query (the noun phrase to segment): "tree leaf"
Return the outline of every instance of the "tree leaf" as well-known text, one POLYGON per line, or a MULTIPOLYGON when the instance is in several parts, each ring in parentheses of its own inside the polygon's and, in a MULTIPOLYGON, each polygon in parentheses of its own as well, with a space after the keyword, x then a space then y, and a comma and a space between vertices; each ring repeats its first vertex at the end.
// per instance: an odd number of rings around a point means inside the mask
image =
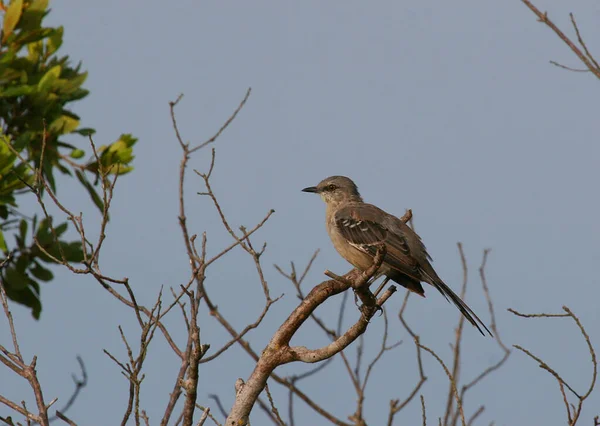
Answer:
POLYGON ((6 244, 5 238, 2 230, 0 228, 0 250, 1 250, 5 253, 9 252, 8 251, 8 248, 6 244))
POLYGON ((10 143, 9 139, 5 136, 0 137, 0 178, 4 178, 13 168, 13 164, 17 157, 8 147, 10 143))
POLYGON ((34 264, 35 266, 28 271, 35 277, 42 281, 46 282, 51 281, 54 277, 53 273, 49 270, 41 266, 39 263, 35 262, 34 264))
POLYGON ((67 260, 71 262, 81 263, 84 259, 81 242, 79 241, 74 241, 70 243, 62 242, 61 243, 63 246, 63 251, 67 260))
POLYGON ((75 149, 70 153, 70 157, 75 159, 79 159, 85 156, 85 151, 84 151, 80 149, 75 149))
POLYGON ((25 6, 23 10, 23 14, 17 27, 23 31, 28 31, 40 28, 41 24, 46 12, 48 1, 32 0, 34 1, 26 1, 25 6))
POLYGON ((19 256, 16 262, 15 266, 18 271, 26 276, 26 271, 29 266, 31 262, 31 260, 29 254, 21 254, 23 255, 19 256))
POLYGON ((28 58, 31 63, 37 63, 39 62, 43 52, 44 47, 44 43, 43 40, 27 44, 28 54, 28 58))
POLYGON ((49 91, 52 87, 54 83, 59 77, 62 69, 61 65, 55 65, 47 71, 38 83, 37 87, 39 91, 44 92, 49 91))
POLYGON ((11 86, 6 88, 0 88, 0 97, 14 97, 32 94, 35 90, 35 86, 23 85, 19 85, 15 86, 11 86))
POLYGON ((16 267, 10 267, 5 269, 5 285, 14 289, 19 290, 25 289, 28 283, 28 279, 27 275, 23 272, 19 271, 16 267))
POLYGON ((75 119, 69 115, 62 115, 51 123, 49 127, 50 131, 57 134, 65 134, 70 133, 76 129, 79 125, 79 120, 75 119))
POLYGON ((36 234, 36 238, 41 246, 46 246, 53 242, 53 236, 48 226, 48 221, 45 219, 41 221, 36 234))
POLYGON ((3 40, 3 44, 11 34, 19 21, 22 13, 23 7, 23 0, 13 0, 8 7, 5 14, 3 22, 3 40))
POLYGON ((63 40, 63 36, 64 30, 62 26, 59 26, 54 32, 48 39, 46 47, 46 54, 49 56, 55 53, 59 49, 62 44, 63 40))
POLYGON ((81 129, 77 129, 74 133, 77 133, 83 136, 90 136, 96 133, 96 130, 92 128, 79 128, 81 129))
POLYGON ((28 8, 28 10, 38 11, 45 12, 48 7, 48 0, 32 0, 28 8))
POLYGON ((136 138, 131 134, 121 134, 119 140, 123 141, 128 147, 132 147, 138 140, 138 138, 136 138))
POLYGON ((68 227, 68 223, 66 222, 63 223, 59 225, 60 226, 55 227, 55 232, 58 238, 59 237, 66 231, 68 227))
MULTIPOLYGON (((30 31, 22 32, 13 42, 24 45, 26 44, 30 44, 43 39, 49 36, 55 32, 55 30, 51 28, 39 28, 30 31)), ((23 19, 30 19, 30 13, 23 15, 23 19)))
POLYGON ((47 251, 53 256, 58 259, 62 259, 62 255, 64 255, 64 260, 69 262, 73 262, 78 263, 83 261, 83 253, 81 249, 81 242, 77 241, 72 242, 68 243, 64 241, 59 241, 59 243, 50 245, 52 246, 47 247, 47 251))
POLYGON ((8 297, 16 302, 24 305, 32 309, 32 314, 35 319, 39 319, 42 309, 39 297, 39 285, 36 281, 29 279, 26 287, 22 288, 16 288, 10 285, 5 277, 5 289, 8 297))

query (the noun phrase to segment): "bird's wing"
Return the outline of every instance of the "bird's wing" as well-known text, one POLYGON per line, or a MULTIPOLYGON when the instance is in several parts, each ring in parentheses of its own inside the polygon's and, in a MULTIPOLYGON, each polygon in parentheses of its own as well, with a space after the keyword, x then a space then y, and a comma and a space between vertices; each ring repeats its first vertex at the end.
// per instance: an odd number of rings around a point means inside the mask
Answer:
POLYGON ((373 256, 376 254, 378 245, 385 244, 387 249, 384 261, 387 266, 417 281, 426 281, 435 287, 444 297, 455 305, 471 324, 484 334, 483 328, 491 335, 490 331, 468 305, 442 281, 429 262, 430 258, 419 236, 405 224, 397 218, 370 204, 360 204, 358 205, 350 205, 339 210, 335 216, 335 224, 341 235, 353 246, 360 250, 373 256))
POLYGON ((384 219, 390 215, 375 206, 368 204, 348 205, 337 211, 334 218, 337 229, 344 238, 354 247, 374 257, 380 244, 385 244, 387 250, 385 260, 386 265, 403 273, 414 279, 421 281, 420 270, 418 259, 413 253, 410 242, 402 232, 390 232, 384 219))

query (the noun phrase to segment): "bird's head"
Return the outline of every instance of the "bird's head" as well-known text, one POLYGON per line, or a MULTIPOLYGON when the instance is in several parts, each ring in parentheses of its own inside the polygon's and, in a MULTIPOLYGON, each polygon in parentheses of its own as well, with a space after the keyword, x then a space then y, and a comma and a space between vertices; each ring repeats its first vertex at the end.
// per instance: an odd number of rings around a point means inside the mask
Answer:
POLYGON ((344 202, 357 201, 362 201, 362 200, 357 187, 353 181, 347 177, 343 176, 332 176, 321 181, 317 186, 304 188, 302 192, 316 193, 320 195, 323 200, 329 205, 336 205, 344 202))

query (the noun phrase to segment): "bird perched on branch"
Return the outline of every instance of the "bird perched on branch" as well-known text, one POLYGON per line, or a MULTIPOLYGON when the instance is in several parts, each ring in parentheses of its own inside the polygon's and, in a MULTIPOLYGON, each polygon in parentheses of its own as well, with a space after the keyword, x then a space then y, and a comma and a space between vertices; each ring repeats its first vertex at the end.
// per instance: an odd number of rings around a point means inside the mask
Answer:
POLYGON ((385 256, 375 278, 383 275, 410 290, 424 297, 424 290, 420 282, 426 282, 432 285, 448 300, 454 303, 467 320, 485 336, 483 329, 492 335, 488 328, 460 297, 449 288, 436 273, 430 262, 431 258, 419 236, 401 220, 373 205, 364 203, 354 182, 345 176, 332 176, 321 181, 317 186, 305 188, 301 191, 319 194, 326 204, 326 228, 335 248, 341 256, 354 266, 363 271, 368 269, 373 263, 378 247, 385 245, 385 256))

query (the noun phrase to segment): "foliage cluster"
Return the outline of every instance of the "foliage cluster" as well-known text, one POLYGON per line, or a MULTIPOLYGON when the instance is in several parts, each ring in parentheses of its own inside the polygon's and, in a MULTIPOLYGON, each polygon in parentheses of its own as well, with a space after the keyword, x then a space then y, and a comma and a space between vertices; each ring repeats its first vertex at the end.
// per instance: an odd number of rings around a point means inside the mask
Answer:
POLYGON ((0 0, 0 10, 3 14, 0 36, 0 252, 0 263, 10 255, 9 263, 0 272, 7 294, 10 298, 31 308, 34 317, 39 318, 41 312, 40 283, 52 280, 53 275, 47 264, 53 263, 52 257, 63 257, 70 262, 82 262, 82 241, 68 241, 63 239, 68 223, 52 223, 52 216, 47 214, 41 219, 20 209, 24 195, 31 190, 40 197, 48 194, 40 183, 44 178, 52 192, 56 192, 56 173, 77 179, 99 209, 103 210, 103 201, 96 189, 104 172, 123 174, 132 170, 133 146, 138 140, 129 134, 122 134, 113 144, 99 147, 97 151, 86 159, 86 153, 79 145, 65 141, 67 135, 79 135, 82 142, 95 133, 94 128, 80 127, 80 117, 72 111, 71 104, 87 96, 89 91, 82 88, 88 73, 81 70, 81 63, 74 65, 68 56, 57 54, 63 42, 64 27, 45 27, 42 22, 49 12, 47 0, 13 0, 7 5, 0 0), (53 227, 57 230, 53 233, 49 230, 53 227))

